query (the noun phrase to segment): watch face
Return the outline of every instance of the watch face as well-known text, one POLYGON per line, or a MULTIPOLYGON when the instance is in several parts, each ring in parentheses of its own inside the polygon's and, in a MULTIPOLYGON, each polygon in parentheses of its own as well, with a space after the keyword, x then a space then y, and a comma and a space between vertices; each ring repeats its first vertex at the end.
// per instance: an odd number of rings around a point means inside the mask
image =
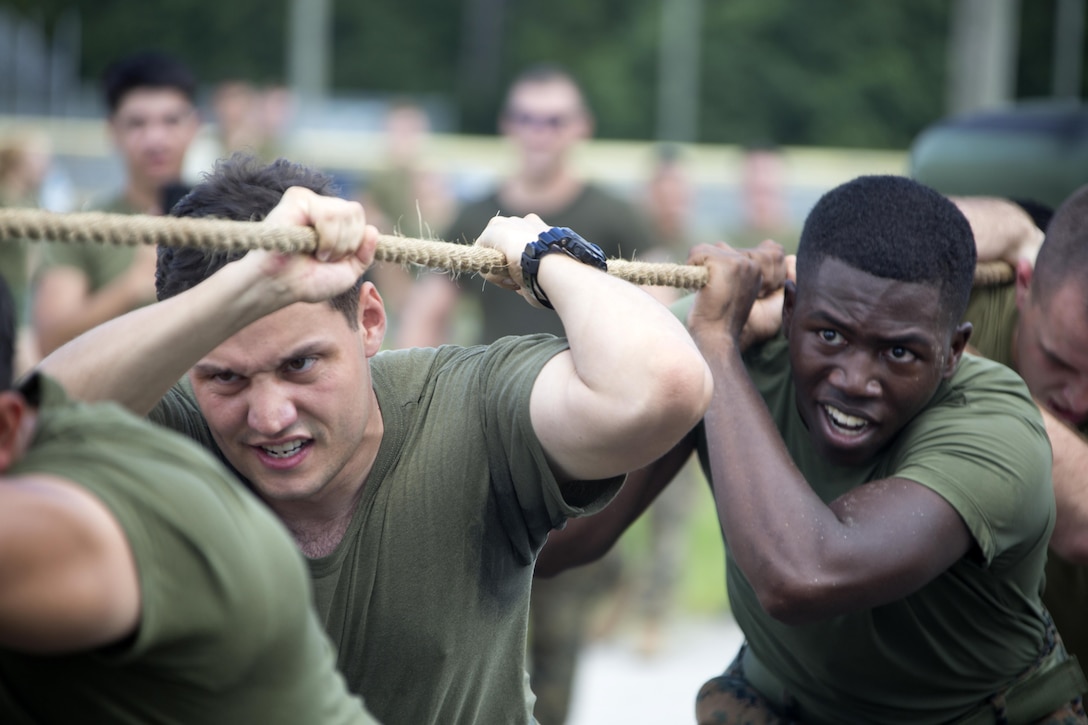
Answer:
POLYGON ((571 236, 567 237, 560 242, 570 255, 584 263, 602 270, 607 270, 607 261, 602 251, 598 246, 586 241, 578 235, 571 232, 571 236))

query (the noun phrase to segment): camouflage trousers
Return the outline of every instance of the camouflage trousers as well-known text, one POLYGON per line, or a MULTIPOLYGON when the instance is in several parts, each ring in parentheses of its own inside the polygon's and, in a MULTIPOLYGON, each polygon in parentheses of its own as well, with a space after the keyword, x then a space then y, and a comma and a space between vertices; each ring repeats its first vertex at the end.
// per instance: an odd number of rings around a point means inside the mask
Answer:
MULTIPOLYGON (((745 676, 742 660, 747 644, 744 644, 736 658, 721 676, 711 679, 702 686, 696 698, 696 718, 698 725, 803 725, 803 721, 789 708, 784 712, 778 711, 750 685, 745 676)), ((1077 697, 1043 718, 1034 721, 1029 725, 1088 725, 1082 697, 1077 697)), ((1017 725, 1004 718, 1001 708, 1002 698, 1000 693, 990 701, 994 710, 992 722, 996 725, 1017 725)))

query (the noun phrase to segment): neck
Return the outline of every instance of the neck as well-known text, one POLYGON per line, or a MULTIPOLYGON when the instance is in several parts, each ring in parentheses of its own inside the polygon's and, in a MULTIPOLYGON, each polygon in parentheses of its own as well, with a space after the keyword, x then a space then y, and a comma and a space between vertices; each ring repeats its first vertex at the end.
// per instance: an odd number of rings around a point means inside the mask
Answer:
POLYGON ((350 503, 337 510, 325 511, 310 511, 302 510, 297 507, 271 506, 289 530, 304 555, 309 558, 319 558, 331 554, 341 542, 351 522, 364 486, 360 486, 350 503))
POLYGON ((160 215, 164 212, 161 207, 160 190, 158 186, 150 184, 142 184, 131 180, 124 191, 124 198, 129 205, 140 213, 156 215, 160 215))

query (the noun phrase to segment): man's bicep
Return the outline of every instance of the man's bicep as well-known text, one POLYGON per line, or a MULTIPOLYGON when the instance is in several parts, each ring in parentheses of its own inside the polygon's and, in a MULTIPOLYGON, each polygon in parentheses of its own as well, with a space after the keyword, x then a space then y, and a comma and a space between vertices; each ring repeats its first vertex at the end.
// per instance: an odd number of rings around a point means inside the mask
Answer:
POLYGON ((835 557, 839 571, 835 573, 859 604, 869 607, 887 603, 908 595, 923 587, 966 555, 976 546, 963 517, 947 499, 923 484, 903 478, 891 478, 862 485, 832 502, 830 507, 844 527, 841 543, 842 556, 835 557))
POLYGON ((533 429, 560 484, 581 481, 593 481, 610 477, 628 470, 617 464, 622 457, 616 455, 615 434, 601 410, 593 405, 593 393, 582 382, 575 369, 572 354, 567 350, 552 357, 541 369, 533 385, 530 400, 530 417, 533 429))

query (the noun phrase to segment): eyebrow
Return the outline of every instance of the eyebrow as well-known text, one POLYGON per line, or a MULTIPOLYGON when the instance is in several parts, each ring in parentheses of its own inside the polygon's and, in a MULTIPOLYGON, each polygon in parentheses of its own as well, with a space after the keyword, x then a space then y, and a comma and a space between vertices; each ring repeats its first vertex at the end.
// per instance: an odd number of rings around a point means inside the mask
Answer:
MULTIPOLYGON (((314 341, 299 346, 286 355, 279 358, 274 365, 274 370, 282 367, 287 363, 301 358, 313 356, 323 351, 327 346, 324 342, 314 341)), ((213 377, 220 374, 231 373, 240 374, 229 367, 222 367, 211 363, 201 362, 193 366, 193 370, 199 375, 207 377, 213 377)))
MULTIPOLYGON (((924 334, 916 332, 906 332, 899 335, 888 337, 878 337, 874 338, 883 346, 904 346, 929 347, 933 344, 933 340, 924 334)), ((817 310, 812 313, 812 317, 824 321, 831 326, 839 328, 856 335, 855 328, 841 321, 828 312, 821 310, 817 310)))

